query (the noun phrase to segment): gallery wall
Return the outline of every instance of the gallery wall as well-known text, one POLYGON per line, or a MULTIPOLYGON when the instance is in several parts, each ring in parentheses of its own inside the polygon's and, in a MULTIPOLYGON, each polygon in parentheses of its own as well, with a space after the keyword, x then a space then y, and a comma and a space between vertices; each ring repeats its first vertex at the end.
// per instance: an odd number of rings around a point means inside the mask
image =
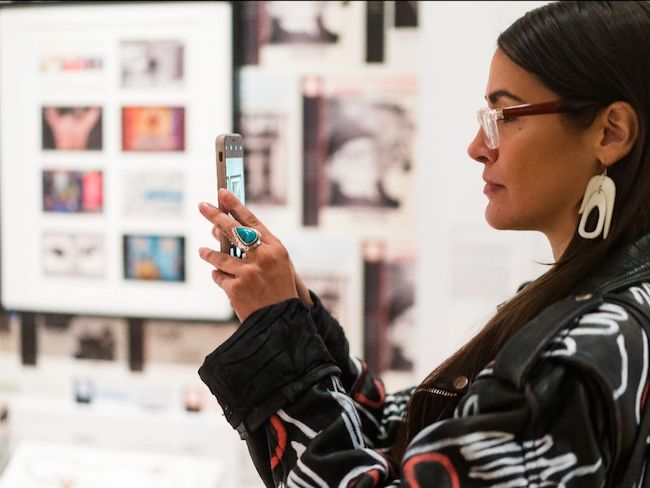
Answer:
MULTIPOLYGON (((493 231, 482 219, 486 201, 482 192, 481 165, 468 158, 465 148, 478 129, 474 112, 484 103, 485 82, 498 33, 520 15, 541 2, 234 2, 232 27, 198 29, 190 37, 187 24, 172 35, 150 3, 144 30, 123 39, 112 30, 101 88, 113 86, 109 101, 77 89, 54 90, 49 82, 65 83, 45 43, 27 45, 27 57, 49 63, 32 65, 32 76, 43 80, 16 102, 32 104, 21 121, 29 138, 27 185, 9 188, 18 200, 29 194, 28 208, 7 215, 10 227, 26 234, 3 250, 3 281, 9 269, 23 280, 23 295, 38 299, 36 312, 66 312, 67 316, 44 315, 38 322, 40 353, 126 361, 131 333, 124 315, 144 317, 143 360, 196 363, 236 327, 223 294, 209 279, 209 271, 194 252, 199 245, 210 244, 209 229, 194 209, 199 199, 213 199, 213 135, 233 128, 244 134, 248 206, 285 242, 300 274, 342 323, 354 352, 396 385, 414 383, 472 335, 520 283, 543 272, 550 257, 543 238, 536 234, 493 231), (59 285, 87 267, 72 263, 45 273, 47 244, 80 250, 83 243, 65 228, 73 220, 77 229, 112 232, 103 269, 118 288, 103 296, 91 285, 97 276, 74 277, 76 290, 57 301, 46 301, 61 295, 59 285), (185 282, 177 270, 166 279, 158 272, 129 279, 126 261, 130 248, 124 236, 141 234, 184 236, 185 282), (134 151, 125 123, 142 115, 137 108, 156 103, 171 121, 185 105, 186 134, 182 144, 134 151), (77 107, 87 114, 101 104, 102 141, 88 137, 86 150, 56 150, 48 127, 53 108, 77 107), (81 211, 45 198, 56 194, 57 181, 89 190, 89 196, 76 197, 81 211), (138 60, 146 53, 157 60, 162 81, 155 81, 138 60), (222 77, 230 39, 234 46, 232 88, 222 77), (171 60, 178 59, 179 39, 185 39, 183 82, 171 60), (198 193, 177 203, 182 183, 197 185, 198 193), (210 76, 200 84, 189 84, 208 64, 210 76), (113 353, 92 345, 100 344, 107 329, 113 353), (103 171, 101 211, 97 202, 98 170, 103 171), (28 290, 25 269, 37 277, 28 290), (132 309, 115 305, 132 299, 132 309), (109 225, 92 224, 103 218, 109 225), (200 283, 200 293, 189 284, 200 283), (133 59, 130 73, 126 59, 133 59)), ((74 29, 83 30, 77 15, 64 26, 55 24, 43 33, 80 49, 92 80, 93 45, 74 45, 74 29)), ((12 350, 18 322, 10 315, 0 350, 12 350)), ((3 303, 18 311, 25 302, 5 302, 16 282, 3 282, 3 303)), ((156 269, 155 238, 140 241, 156 269)), ((201 2, 210 7, 228 2, 201 2)))
POLYGON ((225 2, 188 2, 158 4, 26 5, 1 9, 1 129, 2 305, 10 310, 136 317, 225 320, 232 315, 227 299, 209 283, 195 249, 210 242, 210 236, 195 208, 200 200, 215 199, 214 138, 218 131, 231 131, 232 91, 231 7, 225 2))

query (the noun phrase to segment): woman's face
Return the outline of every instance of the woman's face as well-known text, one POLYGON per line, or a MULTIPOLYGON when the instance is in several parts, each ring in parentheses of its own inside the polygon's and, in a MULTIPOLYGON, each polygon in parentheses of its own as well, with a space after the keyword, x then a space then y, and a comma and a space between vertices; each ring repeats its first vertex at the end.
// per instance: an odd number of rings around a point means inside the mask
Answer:
MULTIPOLYGON (((588 150, 586 132, 570 125, 560 113, 518 117, 512 120, 498 122, 500 142, 497 149, 492 150, 487 147, 480 129, 468 148, 469 156, 484 165, 483 178, 486 183, 484 191, 489 200, 485 213, 487 222, 494 228, 517 230, 539 230, 552 239, 567 241, 572 236, 577 226, 579 204, 590 178, 601 171, 599 162, 588 150)), ((487 88, 486 97, 491 108, 500 108, 527 103, 538 103, 556 100, 560 97, 540 82, 534 75, 517 65, 501 51, 497 49, 492 61, 487 88)))

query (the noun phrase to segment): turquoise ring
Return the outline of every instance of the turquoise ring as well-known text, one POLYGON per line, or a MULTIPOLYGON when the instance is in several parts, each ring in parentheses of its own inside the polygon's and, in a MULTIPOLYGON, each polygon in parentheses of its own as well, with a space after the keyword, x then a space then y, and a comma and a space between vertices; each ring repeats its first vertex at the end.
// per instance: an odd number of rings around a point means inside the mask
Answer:
POLYGON ((242 226, 233 228, 233 234, 237 242, 237 246, 245 252, 255 248, 261 245, 261 236, 260 232, 255 229, 248 227, 243 227, 242 226))

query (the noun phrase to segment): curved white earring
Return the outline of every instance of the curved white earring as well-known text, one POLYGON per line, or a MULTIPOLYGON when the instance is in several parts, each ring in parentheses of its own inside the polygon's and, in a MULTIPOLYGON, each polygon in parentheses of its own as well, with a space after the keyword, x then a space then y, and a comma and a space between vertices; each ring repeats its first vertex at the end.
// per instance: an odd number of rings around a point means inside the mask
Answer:
POLYGON ((603 174, 592 177, 588 184, 579 213, 582 214, 578 230, 580 236, 586 239, 593 239, 598 237, 602 232, 604 240, 608 236, 614 204, 616 190, 614 181, 608 177, 606 169, 603 174), (588 233, 585 229, 589 215, 594 208, 598 208, 598 221, 594 230, 588 233))

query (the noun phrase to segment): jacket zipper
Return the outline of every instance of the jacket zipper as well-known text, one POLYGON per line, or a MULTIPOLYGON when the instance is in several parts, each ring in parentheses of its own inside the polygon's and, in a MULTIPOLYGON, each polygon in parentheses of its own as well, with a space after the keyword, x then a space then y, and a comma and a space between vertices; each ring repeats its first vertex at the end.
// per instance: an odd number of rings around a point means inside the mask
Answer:
POLYGON ((456 392, 451 391, 443 389, 435 388, 423 388, 418 390, 423 391, 424 391, 442 396, 449 397, 454 397, 458 396, 458 393, 456 392))

